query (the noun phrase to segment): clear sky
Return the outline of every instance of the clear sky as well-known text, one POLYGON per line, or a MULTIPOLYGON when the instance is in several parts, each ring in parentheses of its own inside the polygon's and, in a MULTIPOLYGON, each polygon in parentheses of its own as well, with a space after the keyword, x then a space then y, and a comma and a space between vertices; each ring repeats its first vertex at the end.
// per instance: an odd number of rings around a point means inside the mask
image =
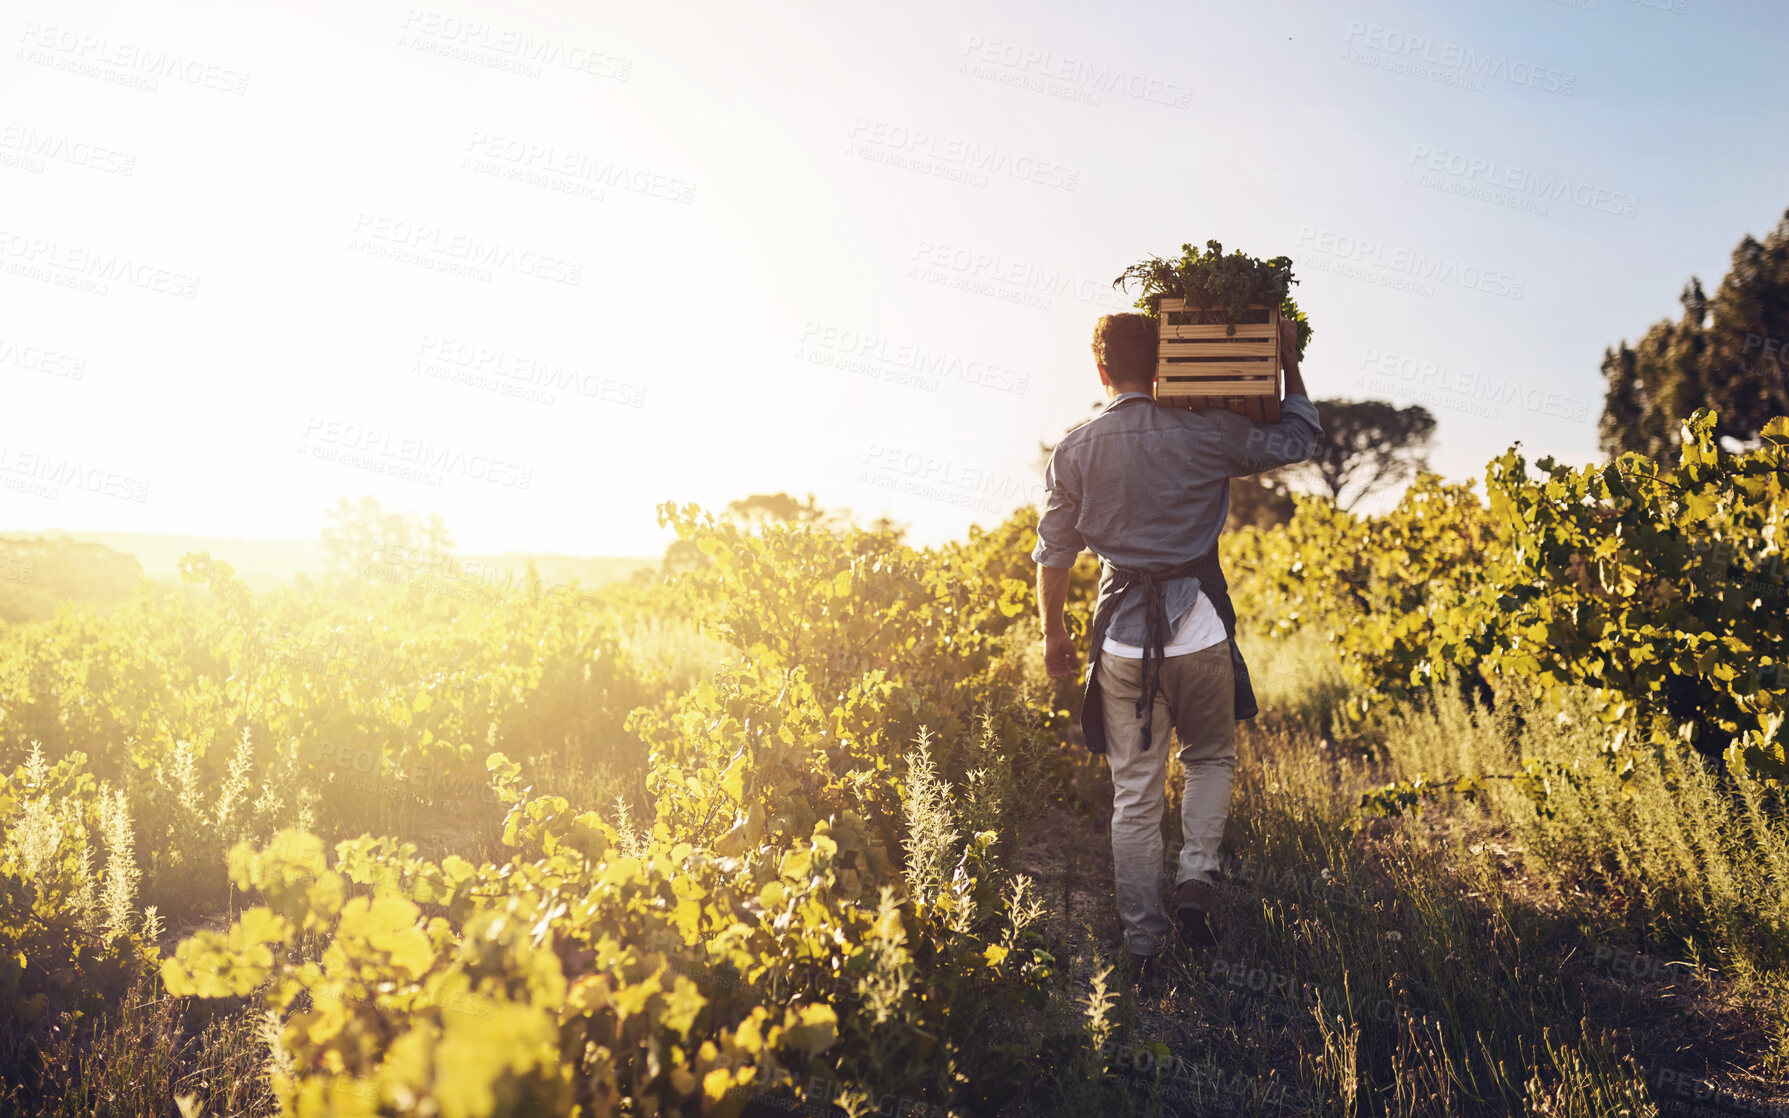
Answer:
POLYGON ((1762 235, 1789 205, 1789 6, 1774 0, 1272 0, 1147 4, 842 4, 675 0, 636 4, 295 2, 142 5, 6 0, 0 93, 0 529, 104 529, 276 537, 313 535, 337 495, 375 494, 389 508, 443 513, 465 549, 642 555, 663 548, 654 505, 786 490, 908 523, 924 543, 994 520, 1038 493, 1038 446, 1084 416, 1099 393, 1086 346, 1096 316, 1127 306, 1108 284, 1132 261, 1194 239, 1292 259, 1316 334, 1304 363, 1313 394, 1425 403, 1440 419, 1433 465, 1452 477, 1476 476, 1510 441, 1575 462, 1594 458, 1601 350, 1669 313, 1692 272, 1713 286, 1741 234, 1762 235))

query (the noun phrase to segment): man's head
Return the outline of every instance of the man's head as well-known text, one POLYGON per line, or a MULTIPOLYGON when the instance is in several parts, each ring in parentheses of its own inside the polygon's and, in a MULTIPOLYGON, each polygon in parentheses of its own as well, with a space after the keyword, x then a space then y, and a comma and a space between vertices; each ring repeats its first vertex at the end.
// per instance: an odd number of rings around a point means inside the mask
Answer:
POLYGON ((1157 326, 1154 320, 1142 314, 1126 313, 1102 316, 1098 321, 1093 336, 1092 349, 1102 382, 1113 390, 1113 394, 1131 391, 1152 391, 1157 371, 1157 326))

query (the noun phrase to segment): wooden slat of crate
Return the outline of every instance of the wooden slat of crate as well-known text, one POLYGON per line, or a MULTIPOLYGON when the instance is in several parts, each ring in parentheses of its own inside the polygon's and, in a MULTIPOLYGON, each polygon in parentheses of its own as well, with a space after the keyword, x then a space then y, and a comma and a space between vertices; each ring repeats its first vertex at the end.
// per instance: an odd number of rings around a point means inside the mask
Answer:
POLYGON ((1220 323, 1207 324, 1158 325, 1158 340, 1186 341, 1240 339, 1273 340, 1277 338, 1277 325, 1272 323, 1250 324, 1236 324, 1233 333, 1227 325, 1220 323))
POLYGON ((1227 358, 1173 361, 1158 358, 1157 375, 1221 375, 1246 379, 1271 380, 1279 371, 1277 365, 1270 359, 1227 358))
POLYGON ((1213 340, 1183 341, 1162 340, 1158 344, 1158 360, 1196 358, 1225 359, 1252 358, 1267 364, 1275 363, 1278 355, 1277 342, 1257 339, 1230 340, 1217 339, 1213 340))
POLYGON ((1247 338, 1228 340, 1222 338, 1182 342, 1163 339, 1158 347, 1158 357, 1164 359, 1172 357, 1253 357, 1271 359, 1277 356, 1277 342, 1271 339, 1247 338))
POLYGON ((1278 370, 1263 362, 1176 362, 1158 361, 1157 375, 1163 377, 1177 377, 1196 376, 1260 381, 1265 384, 1273 381, 1278 370))
POLYGON ((1272 395, 1275 385, 1271 379, 1264 380, 1249 378, 1183 378, 1164 376, 1157 379, 1158 391, 1172 396, 1247 395, 1272 395))
POLYGON ((1217 381, 1245 381, 1258 386, 1264 391, 1275 386, 1277 379, 1277 370, 1258 364, 1201 362, 1197 363, 1161 363, 1157 369, 1157 376, 1162 379, 1186 383, 1200 380, 1217 381))
POLYGON ((1271 366, 1257 362, 1159 362, 1156 371, 1158 376, 1165 377, 1250 380, 1267 383, 1274 381, 1278 371, 1271 366))

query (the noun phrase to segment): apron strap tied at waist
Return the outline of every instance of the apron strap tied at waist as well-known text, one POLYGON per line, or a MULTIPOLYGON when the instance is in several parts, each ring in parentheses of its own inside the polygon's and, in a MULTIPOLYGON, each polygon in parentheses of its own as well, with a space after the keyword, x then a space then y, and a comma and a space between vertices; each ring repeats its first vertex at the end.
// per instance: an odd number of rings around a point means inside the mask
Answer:
POLYGON ((1161 668, 1166 658, 1165 645, 1171 637, 1162 586, 1164 581, 1189 577, 1196 578, 1224 624, 1232 662, 1234 689, 1234 717, 1241 721, 1259 713, 1246 666, 1235 642, 1235 612, 1215 549, 1189 562, 1161 570, 1141 571, 1109 565, 1112 592, 1096 607, 1082 720, 1084 735, 1094 752, 1105 752, 1102 697, 1098 694, 1097 667, 1111 618, 1132 590, 1141 590, 1145 617, 1145 638, 1143 646, 1143 687, 1136 705, 1136 714, 1143 719, 1141 750, 1148 751, 1152 745, 1153 701, 1161 686, 1161 668))

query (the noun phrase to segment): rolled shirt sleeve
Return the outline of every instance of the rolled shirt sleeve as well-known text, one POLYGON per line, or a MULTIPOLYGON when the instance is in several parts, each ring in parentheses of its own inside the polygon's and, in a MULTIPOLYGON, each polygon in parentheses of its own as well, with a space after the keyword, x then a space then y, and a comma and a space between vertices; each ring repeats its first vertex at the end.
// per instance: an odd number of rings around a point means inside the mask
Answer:
MULTIPOLYGON (((1276 423, 1254 424, 1240 416, 1227 421, 1233 430, 1220 430, 1219 445, 1226 474, 1232 477, 1246 477, 1309 459, 1322 435, 1318 413, 1310 399, 1302 394, 1288 394, 1282 403, 1280 417, 1276 423)), ((1228 416, 1234 413, 1216 412, 1220 416, 1228 416)))
POLYGON ((1053 452, 1045 471, 1046 504, 1037 528, 1038 542, 1032 554, 1035 563, 1056 568, 1071 568, 1085 545, 1077 524, 1080 508, 1080 494, 1070 478, 1058 453, 1053 452))

